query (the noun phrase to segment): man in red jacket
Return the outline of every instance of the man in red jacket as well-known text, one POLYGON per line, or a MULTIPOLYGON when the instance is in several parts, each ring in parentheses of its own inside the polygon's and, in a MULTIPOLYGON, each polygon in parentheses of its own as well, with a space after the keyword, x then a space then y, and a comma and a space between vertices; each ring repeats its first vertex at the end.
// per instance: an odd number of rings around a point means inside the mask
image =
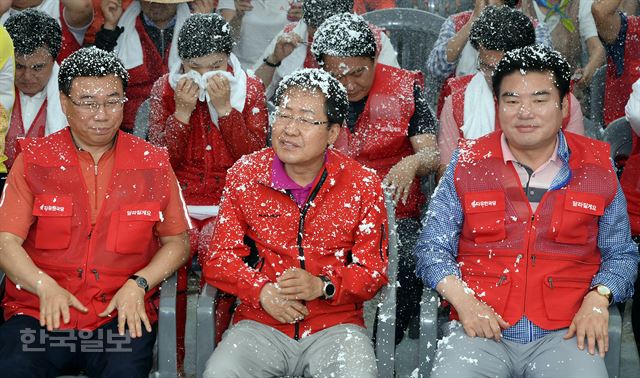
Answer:
POLYGON ((361 16, 344 13, 330 18, 317 30, 312 50, 323 69, 339 80, 346 87, 349 105, 345 128, 336 142, 336 147, 366 166, 375 170, 384 183, 395 188, 394 198, 397 203, 396 212, 399 240, 399 278, 396 332, 396 343, 400 342, 411 319, 418 314, 422 285, 415 275, 415 262, 412 253, 420 226, 419 215, 426 200, 420 189, 420 177, 425 176, 436 169, 439 161, 435 135, 437 122, 429 107, 423 94, 421 74, 388 66, 375 61, 376 47, 374 36, 367 23, 361 16))
POLYGON ((470 376, 533 376, 574 376, 607 377, 604 356, 608 349, 608 309, 610 304, 624 301, 632 295, 638 260, 637 248, 631 239, 624 196, 613 169, 606 143, 561 130, 562 120, 568 110, 567 98, 571 73, 569 64, 559 53, 538 44, 507 52, 496 68, 493 78, 493 91, 498 100, 498 113, 501 129, 476 140, 464 142, 454 155, 432 199, 416 251, 418 258, 418 273, 429 286, 437 290, 451 305, 453 322, 444 326, 447 342, 440 344, 431 377, 470 376))
POLYGON ((376 377, 377 370, 372 344, 364 329, 362 303, 373 297, 386 280, 388 233, 381 183, 374 173, 328 146, 335 142, 347 111, 347 98, 344 88, 328 74, 316 69, 305 69, 284 78, 276 93, 277 110, 273 127, 273 147, 244 157, 230 169, 218 222, 210 249, 210 256, 203 269, 207 282, 240 298, 234 317, 235 325, 229 329, 207 363, 205 377, 321 376, 326 377, 376 377), (254 253, 258 262, 250 267, 242 259, 254 253))
POLYGON ((122 120, 128 74, 121 63, 111 54, 95 48, 79 49, 61 64, 59 79, 62 106, 70 126, 45 138, 26 139, 9 175, 3 196, 0 200, 0 219, 11 221, 0 223, 0 269, 8 275, 2 302, 6 322, 0 326, 0 369, 3 377, 37 377, 84 373, 90 376, 129 377, 147 377, 151 368, 156 329, 157 286, 187 261, 189 250, 186 232, 189 226, 179 188, 165 151, 118 130, 122 120))

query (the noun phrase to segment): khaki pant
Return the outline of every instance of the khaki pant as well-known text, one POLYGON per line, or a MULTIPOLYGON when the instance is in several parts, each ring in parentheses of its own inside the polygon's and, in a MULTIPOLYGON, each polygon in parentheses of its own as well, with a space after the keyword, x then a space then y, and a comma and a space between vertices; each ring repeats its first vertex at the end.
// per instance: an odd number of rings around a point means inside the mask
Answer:
POLYGON ((296 341, 278 330, 254 321, 241 321, 226 331, 220 344, 206 363, 205 378, 258 377, 302 376, 309 377, 377 377, 377 369, 375 356, 372 344, 364 328, 349 324, 334 326, 296 341))

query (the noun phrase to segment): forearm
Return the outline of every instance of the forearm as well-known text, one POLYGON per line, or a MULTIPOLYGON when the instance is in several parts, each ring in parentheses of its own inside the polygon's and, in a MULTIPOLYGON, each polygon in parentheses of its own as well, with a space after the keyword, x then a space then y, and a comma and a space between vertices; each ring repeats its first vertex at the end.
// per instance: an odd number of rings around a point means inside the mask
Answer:
POLYGON ((0 268, 15 285, 19 285, 21 289, 37 295, 38 287, 48 282, 55 282, 50 276, 43 272, 35 265, 22 246, 23 240, 15 235, 5 232, 0 232, 0 268))
POLYGON ((472 16, 471 20, 466 23, 455 36, 448 41, 446 47, 446 53, 447 61, 450 63, 456 62, 459 58, 461 53, 469 39, 471 27, 474 20, 472 16))
POLYGON ((190 255, 190 250, 189 237, 185 231, 181 234, 176 236, 161 238, 162 246, 156 253, 149 264, 134 274, 145 278, 148 282, 149 288, 155 287, 181 267, 187 263, 190 255))
POLYGON ((467 287, 465 283, 457 275, 450 275, 443 278, 436 287, 436 291, 455 308, 458 308, 464 301, 468 299, 470 295, 473 295, 473 291, 467 287))
MULTIPOLYGON (((254 73, 257 77, 261 79, 261 80, 266 88, 270 85, 276 70, 276 67, 272 67, 266 64, 267 63, 262 63, 259 67, 254 73)), ((266 58, 268 59, 270 63, 276 64, 279 63, 272 60, 273 54, 266 58)))
POLYGON ((594 0, 592 7, 592 12, 600 38, 607 44, 613 43, 617 38, 620 28, 621 23, 617 11, 622 0, 594 0))
POLYGON ((266 132, 268 125, 268 116, 264 100, 264 91, 259 91, 258 95, 259 101, 248 100, 245 106, 245 110, 241 113, 234 109, 227 117, 220 118, 219 123, 222 135, 234 158, 238 159, 242 156, 257 151, 266 146, 266 132))
POLYGON ((606 60, 606 53, 603 46, 600 42, 597 37, 592 37, 586 41, 586 43, 589 55, 589 59, 587 64, 584 69, 590 72, 594 72, 600 67, 605 64, 606 60))

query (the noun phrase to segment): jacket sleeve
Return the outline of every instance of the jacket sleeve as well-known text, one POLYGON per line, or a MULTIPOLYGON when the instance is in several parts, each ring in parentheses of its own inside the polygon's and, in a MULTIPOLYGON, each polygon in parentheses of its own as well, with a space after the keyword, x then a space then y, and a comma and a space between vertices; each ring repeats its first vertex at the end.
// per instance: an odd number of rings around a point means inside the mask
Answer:
MULTIPOLYGON (((380 182, 376 179, 370 181, 370 190, 362 190, 361 194, 364 205, 359 225, 355 233, 355 242, 352 248, 352 263, 344 266, 340 265, 324 266, 322 274, 330 279, 336 289, 333 300, 328 303, 339 305, 350 303, 361 303, 372 298, 383 285, 387 283, 388 227, 386 210, 380 182)), ((367 182, 366 177, 362 182, 367 182)))
POLYGON ((227 182, 221 203, 221 208, 218 217, 213 237, 210 244, 209 255, 203 258, 204 262, 203 272, 206 282, 226 292, 234 295, 255 308, 260 308, 260 294, 262 287, 270 281, 266 275, 248 266, 242 259, 250 254, 250 250, 244 243, 244 237, 248 228, 248 225, 241 209, 239 195, 244 192, 245 186, 241 184, 233 173, 228 173, 227 182))
POLYGON ((237 160, 244 155, 254 152, 261 149, 266 146, 266 132, 268 125, 268 117, 264 89, 261 81, 254 78, 249 77, 247 83, 247 93, 244 110, 242 114, 233 108, 231 112, 227 117, 223 117, 219 119, 219 126, 224 140, 233 157, 237 160))
POLYGON ((149 141, 153 144, 158 146, 167 148, 171 164, 174 168, 180 165, 185 156, 190 132, 190 125, 178 121, 163 102, 163 88, 165 87, 166 75, 157 80, 152 89, 150 96, 149 135, 149 141))

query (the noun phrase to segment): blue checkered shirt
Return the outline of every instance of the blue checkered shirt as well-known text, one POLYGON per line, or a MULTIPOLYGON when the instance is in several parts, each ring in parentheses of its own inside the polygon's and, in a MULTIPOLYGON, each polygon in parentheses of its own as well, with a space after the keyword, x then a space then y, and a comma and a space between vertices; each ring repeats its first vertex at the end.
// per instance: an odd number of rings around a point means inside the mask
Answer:
MULTIPOLYGON (((430 287, 434 289, 444 277, 452 275, 462 277, 457 261, 458 241, 464 219, 462 207, 454 185, 454 170, 458 160, 458 151, 456 150, 432 198, 423 222, 424 226, 414 252, 417 258, 417 275, 430 287)), ((600 218, 597 243, 601 253, 601 264, 598 273, 594 276, 591 286, 604 285, 611 289, 615 302, 621 302, 633 296, 633 287, 638 267, 639 256, 637 247, 631 238, 630 227, 624 195, 618 182, 617 193, 600 218)), ((503 337, 514 342, 525 343, 537 340, 552 331, 542 329, 523 316, 516 324, 503 331, 503 337)), ((568 164, 570 153, 562 131, 559 135, 558 155, 563 164, 548 190, 559 190, 571 179, 571 172, 568 164)))

